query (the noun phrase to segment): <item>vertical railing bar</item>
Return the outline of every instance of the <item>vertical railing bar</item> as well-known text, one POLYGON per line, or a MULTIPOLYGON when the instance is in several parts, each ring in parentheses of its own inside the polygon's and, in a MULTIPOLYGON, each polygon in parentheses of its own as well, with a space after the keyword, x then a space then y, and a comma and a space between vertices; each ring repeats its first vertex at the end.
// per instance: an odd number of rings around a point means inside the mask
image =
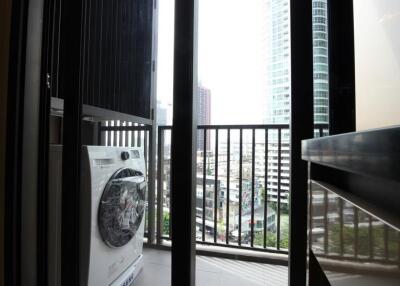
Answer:
POLYGON ((137 147, 141 147, 142 145, 141 146, 142 136, 142 131, 138 131, 137 142, 137 147))
POLYGON ((143 141, 144 157, 147 162, 148 159, 148 137, 150 133, 149 131, 143 131, 144 138, 143 141))
MULTIPOLYGON (((110 130, 109 133, 110 131, 109 135, 110 141, 110 145, 107 146, 115 146, 113 145, 114 143, 114 131, 110 130)), ((114 122, 113 120, 109 120, 111 121, 107 121, 109 122, 109 126, 112 126, 110 127, 114 126, 114 122)))
POLYGON ((239 220, 238 233, 238 244, 240 247, 241 243, 241 239, 242 221, 242 173, 243 145, 243 130, 241 127, 239 130, 239 217, 238 222, 239 220))
POLYGON ((252 171, 251 188, 251 241, 250 243, 252 248, 254 245, 254 226, 255 222, 254 219, 254 211, 255 203, 254 205, 255 193, 255 132, 256 134, 254 127, 252 130, 252 163, 251 167, 252 171))
MULTIPOLYGON (((118 146, 117 141, 118 136, 117 135, 117 131, 113 131, 113 144, 114 148, 116 146, 118 146)), ((115 121, 117 120, 113 121, 113 126, 117 126, 117 121, 115 121)))
MULTIPOLYGON (((149 228, 149 221, 147 218, 145 221, 145 236, 146 234, 149 241, 150 241, 149 239, 150 235, 149 228)), ((146 212, 146 217, 150 218, 149 212, 150 206, 148 205, 146 209, 147 213, 146 212)), ((149 198, 149 188, 147 188, 146 198, 149 198)), ((146 168, 147 170, 147 165, 146 168)))
POLYGON ((96 135, 98 136, 94 136, 96 144, 97 145, 102 145, 102 133, 103 135, 102 128, 102 123, 100 122, 96 122, 98 123, 94 123, 94 132, 98 133, 96 135))
POLYGON ((149 150, 149 155, 145 162, 146 164, 146 172, 149 179, 148 190, 148 228, 149 238, 148 243, 152 244, 156 243, 156 235, 155 237, 156 227, 155 223, 156 221, 156 212, 155 208, 156 204, 156 166, 157 144, 157 131, 156 126, 157 125, 153 124, 146 127, 144 125, 143 129, 146 130, 147 128, 149 135, 149 150))
POLYGON ((152 147, 150 143, 151 143, 151 140, 155 140, 156 143, 158 141, 156 141, 157 139, 152 138, 152 132, 154 132, 156 132, 157 127, 156 129, 155 127, 154 131, 151 127, 147 132, 147 140, 146 142, 147 146, 147 150, 145 155, 147 156, 147 161, 151 162, 150 161, 152 156, 151 156, 150 152, 152 147))
MULTIPOLYGON (((307 214, 308 218, 307 219, 307 234, 308 232, 307 248, 308 250, 312 249, 313 245, 312 246, 313 238, 313 233, 312 231, 314 227, 313 220, 314 215, 313 206, 313 194, 314 188, 313 190, 312 185, 309 185, 307 195, 307 205, 308 203, 307 214)), ((308 164, 308 168, 310 171, 310 163, 306 163, 308 164)))
MULTIPOLYGON (((132 138, 133 131, 129 130, 128 133, 128 145, 129 147, 133 147, 133 143, 132 138), (130 145, 129 143, 130 140, 130 145)), ((128 125, 131 126, 134 124, 131 122, 130 121, 128 125)))
POLYGON ((229 244, 229 229, 230 209, 230 131, 232 130, 228 129, 227 130, 227 179, 226 198, 227 202, 226 203, 226 244, 229 244))
POLYGON ((399 268, 400 266, 400 232, 397 232, 397 250, 398 248, 397 255, 397 262, 399 268))
POLYGON ((344 254, 344 233, 343 226, 344 228, 343 207, 343 200, 341 199, 340 198, 338 202, 339 204, 339 227, 340 225, 339 232, 340 236, 339 240, 340 246, 340 256, 343 256, 344 254))
POLYGON ((126 126, 125 139, 125 145, 126 147, 130 147, 129 142, 129 123, 130 122, 126 121, 126 125, 124 126, 126 126))
POLYGON ((204 243, 205 239, 205 231, 206 225, 205 227, 206 213, 206 180, 207 172, 206 174, 207 160, 207 130, 205 127, 203 131, 204 132, 203 141, 203 193, 202 208, 203 206, 202 212, 203 210, 202 219, 202 240, 204 243))
MULTIPOLYGON (((137 147, 136 142, 136 133, 137 131, 132 130, 131 137, 131 143, 132 147, 137 147)), ((132 126, 136 126, 135 122, 134 124, 133 122, 132 126)))
MULTIPOLYGON (((168 236, 171 241, 172 238, 172 221, 171 219, 173 210, 172 207, 172 198, 171 191, 172 193, 171 184, 171 176, 169 176, 169 180, 167 183, 169 191, 169 216, 170 220, 169 225, 169 234, 168 236)), ((173 144, 170 144, 169 152, 170 156, 170 167, 171 165, 171 155, 172 149, 171 145, 173 144)), ((168 129, 170 133, 170 137, 172 141, 172 127, 171 125, 168 129)))
POLYGON ((157 149, 158 147, 157 170, 157 244, 161 244, 163 233, 163 192, 164 170, 164 153, 163 155, 164 147, 164 131, 159 128, 158 131, 158 144, 157 149))
POLYGON ((324 195, 324 216, 324 252, 326 256, 328 253, 328 215, 328 194, 326 190, 323 191, 324 195))
MULTIPOLYGON (((118 128, 115 128, 113 132, 113 145, 114 147, 118 147, 118 140, 119 136, 118 138, 119 135, 117 129, 118 128)), ((118 121, 116 120, 113 121, 113 126, 115 127, 119 126, 118 125, 118 121)))
MULTIPOLYGON (((117 138, 117 147, 120 147, 121 146, 121 142, 120 137, 121 131, 118 130, 119 128, 116 129, 119 131, 115 131, 115 134, 117 138)), ((115 122, 115 126, 120 127, 121 120, 120 122, 120 120, 116 120, 115 122)))
POLYGON ((353 215, 354 233, 354 258, 357 258, 358 256, 358 223, 359 225, 358 218, 358 208, 354 206, 353 205, 353 210, 354 214, 353 215))
POLYGON ((125 124, 126 128, 125 135, 125 145, 126 147, 130 147, 129 144, 129 132, 128 130, 129 122, 126 122, 125 124))
MULTIPOLYGON (((119 132, 119 146, 123 147, 124 146, 123 141, 123 132, 126 132, 121 130, 119 132)), ((124 123, 121 121, 119 121, 118 126, 124 126, 124 123)))
POLYGON ((121 130, 122 136, 121 134, 120 145, 124 147, 129 147, 124 143, 126 143, 127 129, 128 122, 127 121, 123 121, 123 123, 121 120, 121 126, 125 127, 121 130))
POLYGON ((372 259, 374 258, 373 240, 372 225, 372 218, 369 214, 368 218, 369 218, 368 232, 369 238, 369 258, 372 259))
MULTIPOLYGON (((109 134, 109 132, 107 131, 103 131, 104 141, 104 146, 108 146, 109 134)), ((108 124, 108 121, 106 120, 104 121, 102 121, 102 125, 106 126, 107 128, 108 124)))
POLYGON ((384 235, 383 233, 384 244, 384 256, 386 261, 389 261, 389 253, 388 242, 389 240, 388 225, 386 224, 383 225, 384 229, 384 235))
POLYGON ((268 130, 266 127, 265 132, 265 136, 264 155, 265 159, 264 160, 265 165, 264 168, 264 215, 264 228, 263 247, 265 248, 267 247, 266 243, 267 239, 268 218, 268 190, 267 183, 268 185, 268 130))
MULTIPOLYGON (((109 133, 109 139, 110 141, 109 146, 113 146, 113 131, 110 130, 109 133)), ((113 121, 111 120, 110 119, 109 124, 110 127, 113 126, 113 121)))
POLYGON ((105 140, 106 136, 106 132, 102 130, 102 129, 104 122, 105 121, 101 121, 100 123, 99 121, 98 132, 99 132, 99 136, 98 141, 99 145, 104 146, 106 145, 106 141, 105 140))
MULTIPOLYGON (((113 131, 107 131, 107 146, 112 146, 111 136, 111 132, 113 131)), ((107 125, 105 126, 111 126, 111 121, 106 121, 107 125)))
POLYGON ((218 138, 219 130, 217 129, 215 129, 215 170, 214 189, 214 243, 218 242, 217 241, 217 222, 218 218, 217 214, 218 202, 218 155, 219 157, 218 150, 218 138))
POLYGON ((278 181, 277 183, 278 187, 277 206, 277 248, 279 251, 280 247, 280 223, 281 217, 280 219, 281 211, 281 149, 282 141, 281 143, 282 138, 281 134, 282 130, 278 127, 278 181))
MULTIPOLYGON (((104 140, 101 145, 106 146, 107 146, 108 138, 108 133, 107 131, 102 129, 102 139, 104 139, 104 140)), ((108 125, 106 124, 109 123, 105 120, 103 121, 101 121, 101 125, 104 127, 108 125)))

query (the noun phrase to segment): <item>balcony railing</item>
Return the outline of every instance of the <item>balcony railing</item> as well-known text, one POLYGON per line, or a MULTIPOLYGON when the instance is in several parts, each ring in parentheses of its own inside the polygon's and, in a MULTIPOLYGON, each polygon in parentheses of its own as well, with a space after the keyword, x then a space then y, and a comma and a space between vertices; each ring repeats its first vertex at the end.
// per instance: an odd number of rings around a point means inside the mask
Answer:
MULTIPOLYGON (((198 126, 196 180, 197 184, 196 193, 196 235, 198 243, 239 248, 247 248, 265 251, 287 253, 288 237, 288 216, 290 165, 290 138, 289 125, 204 125, 198 126)), ((157 214, 157 235, 158 241, 171 239, 171 226, 169 222, 170 206, 170 150, 171 126, 159 126, 158 130, 157 179, 157 205, 162 205, 157 214)), ((322 136, 328 133, 327 125, 318 125, 315 130, 316 136, 322 136)))
POLYGON ((313 184, 313 191, 310 200, 310 211, 311 215, 310 224, 310 242, 314 253, 319 257, 328 258, 331 262, 344 260, 351 261, 361 261, 369 264, 374 263, 389 266, 399 267, 400 263, 400 233, 396 228, 392 227, 349 202, 342 199, 336 194, 328 191, 321 187, 317 184, 313 184))
MULTIPOLYGON (((289 125, 208 125, 198 127, 197 155, 196 226, 198 243, 241 248, 247 248, 286 253, 287 244, 288 222, 287 205, 289 180, 289 125), (281 213, 285 218, 285 222, 281 221, 281 213)), ((168 226, 170 209, 169 167, 170 161, 169 155, 171 126, 163 126, 158 128, 158 166, 157 189, 158 205, 164 205, 158 211, 158 239, 171 239, 171 232, 168 226)))
MULTIPOLYGON (((203 244, 281 253, 287 253, 289 225, 288 213, 290 170, 290 134, 289 125, 275 125, 210 125, 198 126, 196 181, 196 235, 198 243, 203 244)), ((156 243, 171 239, 170 215, 171 211, 170 166, 171 126, 158 126, 157 136, 156 219, 156 243)), ((144 126, 114 121, 102 125, 100 129, 101 142, 108 146, 144 146, 146 160, 149 151, 148 147, 152 130, 151 126, 144 126)), ((315 128, 315 136, 327 135, 327 125, 320 125, 315 128)))

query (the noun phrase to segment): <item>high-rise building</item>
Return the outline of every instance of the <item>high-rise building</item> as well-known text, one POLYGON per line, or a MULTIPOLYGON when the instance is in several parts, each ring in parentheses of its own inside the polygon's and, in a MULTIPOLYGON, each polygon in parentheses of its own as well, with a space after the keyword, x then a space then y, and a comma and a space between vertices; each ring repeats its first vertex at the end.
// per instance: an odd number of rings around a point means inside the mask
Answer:
MULTIPOLYGON (((209 125, 211 122, 211 90, 201 85, 200 84, 198 88, 197 105, 197 124, 200 125, 209 125)), ((201 150, 200 151, 204 150, 204 135, 201 129, 199 133, 198 131, 197 142, 197 150, 201 150)), ((210 146, 210 138, 208 137, 207 136, 206 149, 209 150, 210 146)))
POLYGON ((166 107, 159 101, 157 101, 157 125, 162 126, 163 126, 167 125, 167 107, 166 107))
POLYGON ((329 124, 329 84, 328 61, 328 28, 327 5, 327 0, 312 0, 313 34, 313 57, 314 79, 314 124, 329 124))
POLYGON ((289 124, 290 118, 290 89, 291 85, 290 74, 290 23, 289 0, 267 0, 269 6, 267 19, 269 19, 267 32, 268 34, 269 55, 268 59, 268 74, 267 85, 268 89, 267 100, 267 108, 266 117, 264 121, 268 124, 289 124))
MULTIPOLYGON (((290 21, 289 0, 266 0, 266 7, 268 7, 268 20, 267 27, 268 51, 269 55, 268 59, 267 96, 266 104, 267 108, 264 122, 267 124, 290 124, 291 87, 290 46, 290 21)), ((327 0, 312 0, 313 34, 313 49, 314 103, 314 124, 328 124, 329 118, 328 53, 327 1, 327 0)), ((272 133, 270 137, 271 138, 268 157, 268 184, 267 188, 268 196, 270 201, 277 201, 278 193, 278 144, 277 133, 272 133)), ((281 155, 281 202, 288 203, 290 164, 290 135, 289 130, 282 130, 281 155)))

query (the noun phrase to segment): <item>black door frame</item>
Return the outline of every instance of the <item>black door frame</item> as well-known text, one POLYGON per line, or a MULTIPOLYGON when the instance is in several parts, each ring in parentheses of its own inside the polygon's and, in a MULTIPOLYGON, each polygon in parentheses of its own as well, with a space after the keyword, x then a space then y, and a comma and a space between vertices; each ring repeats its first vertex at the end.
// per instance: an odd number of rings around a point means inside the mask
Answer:
POLYGON ((4 215, 5 226, 4 235, 4 281, 5 285, 20 285, 21 281, 21 185, 20 176, 22 172, 22 152, 24 108, 25 74, 27 27, 29 0, 16 0, 12 1, 11 14, 11 20, 9 46, 7 105, 6 142, 5 172, 4 199, 5 210, 4 215))
POLYGON ((356 131, 356 115, 355 82, 355 57, 354 34, 354 25, 353 0, 342 1, 328 0, 328 21, 329 67, 329 132, 332 135, 356 131))
POLYGON ((306 1, 290 0, 290 12, 291 58, 291 93, 290 156, 290 219, 289 260, 289 285, 306 285, 306 263, 307 237, 306 233, 307 227, 307 163, 301 159, 301 141, 313 137, 313 47, 312 22, 312 0, 306 1))
MULTIPOLYGON (((20 285, 21 255, 20 242, 21 228, 20 219, 21 187, 20 183, 23 122, 23 108, 25 73, 25 59, 29 0, 14 0, 12 4, 12 13, 8 80, 6 177, 5 194, 5 281, 7 285, 20 285)), ((82 99, 79 91, 78 76, 80 57, 80 44, 81 24, 75 17, 66 17, 62 20, 61 29, 66 32, 60 46, 64 59, 61 75, 60 88, 65 94, 65 119, 73 128, 64 128, 65 149, 64 166, 63 198, 65 197, 64 207, 69 206, 68 216, 64 216, 63 223, 78 230, 78 209, 70 209, 77 201, 77 196, 67 192, 72 188, 79 188, 80 148, 80 128, 82 109, 82 99), (68 97, 68 93, 78 95, 68 97)), ((195 124, 193 118, 195 107, 193 103, 195 77, 194 70, 196 66, 194 60, 196 32, 195 28, 197 8, 195 0, 190 1, 176 0, 175 48, 175 76, 182 74, 182 78, 175 77, 174 94, 176 104, 174 108, 175 138, 195 142, 194 137, 195 124), (183 128, 177 128, 180 123, 183 128)), ((310 77, 310 52, 313 42, 303 40, 312 37, 311 16, 311 3, 299 4, 303 1, 291 0, 292 54, 292 80, 296 79, 292 87, 292 94, 298 96, 302 94, 307 98, 306 103, 292 103, 292 130, 299 130, 292 138, 292 151, 298 150, 300 141, 310 135, 310 103, 310 77), (307 82, 303 87, 299 86, 301 77, 307 82), (297 129, 301 121, 306 123, 297 129), (294 27, 295 23, 301 26, 294 27)), ((352 0, 341 6, 330 6, 330 51, 331 61, 342 64, 338 67, 330 65, 330 83, 335 82, 335 77, 343 73, 346 63, 354 66, 354 40, 353 33, 348 33, 346 38, 342 38, 342 44, 346 45, 344 49, 337 50, 344 27, 353 28, 352 0), (347 26, 338 26, 339 13, 347 8, 346 19, 347 26), (337 58, 347 57, 348 60, 336 62, 337 58)), ((194 284, 194 221, 187 219, 178 235, 187 238, 184 244, 173 244, 173 262, 172 273, 173 281, 187 281, 189 286, 194 284), (173 280, 181 277, 186 280, 173 280), (177 261, 180 256, 185 258, 177 261)), ((354 69, 349 71, 347 78, 343 83, 331 85, 331 127, 336 123, 334 114, 343 115, 340 108, 351 102, 355 102, 354 81, 354 69), (342 87, 347 89, 347 100, 345 105, 343 101, 335 103, 334 93, 342 87)), ((77 233, 65 232, 63 262, 70 265, 63 274, 64 285, 78 285, 79 269, 78 264, 70 262, 79 260, 77 233)), ((175 192, 177 197, 175 204, 179 202, 184 203, 176 208, 184 210, 172 214, 172 218, 179 222, 178 214, 187 215, 191 219, 194 207, 193 192, 181 193, 175 192)), ((174 157, 176 166, 186 166, 189 171, 192 165, 186 165, 194 162, 193 151, 189 144, 184 144, 186 159, 180 151, 179 156, 174 157)), ((304 265, 305 254, 302 249, 298 255, 291 253, 290 279, 299 275, 297 271, 304 265)), ((332 133, 354 131, 355 105, 346 111, 347 124, 332 129, 332 133)), ((82 7, 80 0, 63 1, 63 11, 68 11, 73 15, 80 15, 82 7)), ((304 228, 298 230, 291 229, 291 247, 304 246, 304 228), (297 242, 292 238, 298 235, 303 238, 297 242)), ((305 216, 303 194, 299 194, 301 203, 298 209, 291 212, 291 218, 305 216)), ((300 174, 304 174, 306 166, 296 156, 293 160, 292 173, 299 169, 300 174)), ((292 180, 292 189, 298 186, 301 192, 305 191, 306 176, 298 176, 298 182, 292 180)), ((185 185, 192 189, 193 176, 192 172, 185 171, 185 185)), ((47 135, 44 133, 39 137, 45 140, 47 135)), ((48 109, 48 103, 44 102, 42 106, 48 109)), ((42 116, 41 123, 47 125, 45 120, 42 116)), ((40 174, 44 174, 46 169, 42 169, 40 174)), ((39 250, 45 245, 38 245, 39 250)), ((340 18, 343 24, 343 13, 340 18)))
POLYGON ((195 286, 195 252, 196 240, 195 236, 196 172, 196 138, 197 134, 196 109, 197 79, 197 21, 198 5, 197 0, 175 0, 175 23, 174 46, 174 68, 173 91, 173 124, 171 136, 171 191, 171 202, 172 262, 171 285, 182 285, 195 286))
MULTIPOLYGON (((312 23, 312 1, 305 1, 291 0, 291 62, 292 92, 291 115, 291 183, 290 210, 289 274, 289 285, 306 285, 307 263, 307 213, 308 167, 306 162, 301 159, 301 140, 313 138, 314 125, 313 120, 313 38, 312 23)), ((355 131, 355 88, 353 0, 342 1, 328 0, 328 37, 329 52, 328 56, 329 64, 329 131, 331 135, 355 131)))

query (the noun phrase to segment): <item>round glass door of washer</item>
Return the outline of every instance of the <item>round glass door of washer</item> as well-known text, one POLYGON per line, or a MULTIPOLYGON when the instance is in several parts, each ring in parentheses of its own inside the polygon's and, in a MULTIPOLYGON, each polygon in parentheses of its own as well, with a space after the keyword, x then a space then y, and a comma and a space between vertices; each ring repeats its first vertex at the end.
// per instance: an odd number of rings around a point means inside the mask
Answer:
POLYGON ((142 173, 129 168, 122 168, 115 173, 110 179, 103 191, 99 207, 98 216, 98 220, 99 230, 103 240, 109 247, 121 247, 125 245, 134 237, 138 230, 143 219, 145 208, 145 194, 147 185, 144 177, 142 173))

